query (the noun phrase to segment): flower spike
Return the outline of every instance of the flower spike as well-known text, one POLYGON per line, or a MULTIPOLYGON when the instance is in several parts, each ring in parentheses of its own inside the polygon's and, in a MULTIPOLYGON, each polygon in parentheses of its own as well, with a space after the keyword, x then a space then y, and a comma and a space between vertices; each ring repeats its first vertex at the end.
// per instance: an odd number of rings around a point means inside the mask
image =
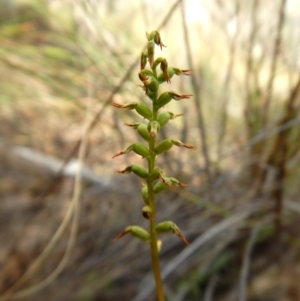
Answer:
POLYGON ((140 82, 139 87, 142 88, 150 105, 140 102, 133 101, 125 104, 121 104, 113 102, 112 106, 123 109, 134 110, 145 119, 141 122, 124 123, 137 131, 138 135, 139 141, 131 144, 124 149, 113 156, 113 158, 133 152, 145 158, 144 162, 147 166, 136 164, 132 164, 116 172, 122 174, 127 174, 132 173, 139 177, 142 184, 140 191, 143 203, 141 211, 144 218, 148 220, 149 224, 149 232, 140 226, 134 225, 128 226, 114 238, 114 242, 128 233, 150 244, 152 263, 153 270, 157 271, 154 276, 156 281, 158 296, 158 300, 164 300, 163 286, 160 280, 159 269, 159 258, 158 254, 161 248, 162 242, 158 237, 162 232, 172 232, 177 235, 179 239, 187 245, 190 244, 173 221, 156 222, 157 218, 156 197, 161 193, 168 189, 175 190, 189 186, 172 177, 166 176, 165 172, 157 164, 157 157, 169 150, 174 146, 195 150, 195 146, 181 142, 180 140, 164 137, 158 141, 156 140, 165 125, 170 121, 182 115, 183 114, 175 114, 167 110, 161 112, 160 110, 172 101, 178 101, 191 98, 192 94, 181 94, 171 91, 160 92, 160 86, 165 83, 170 83, 173 76, 192 75, 192 70, 188 69, 180 69, 176 67, 170 67, 166 58, 162 57, 155 57, 155 47, 159 46, 161 50, 166 47, 162 41, 160 34, 156 29, 146 34, 147 38, 147 43, 145 48, 140 55, 140 68, 138 75, 140 82), (143 139, 143 143, 138 142, 143 139))

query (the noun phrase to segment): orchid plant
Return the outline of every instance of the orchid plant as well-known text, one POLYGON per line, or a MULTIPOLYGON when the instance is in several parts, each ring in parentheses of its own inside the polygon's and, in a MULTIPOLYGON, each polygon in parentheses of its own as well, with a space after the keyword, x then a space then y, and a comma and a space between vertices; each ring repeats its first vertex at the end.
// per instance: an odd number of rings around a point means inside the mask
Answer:
POLYGON ((167 104, 174 100, 177 101, 184 99, 188 99, 193 95, 187 94, 180 94, 170 91, 159 94, 159 86, 165 83, 171 83, 171 78, 175 75, 191 75, 191 70, 184 70, 173 67, 169 67, 166 59, 162 57, 155 58, 155 45, 160 46, 161 50, 165 46, 162 41, 159 32, 156 30, 146 34, 148 40, 147 45, 140 58, 140 70, 138 74, 139 78, 142 82, 141 86, 150 102, 150 106, 144 103, 132 102, 126 104, 112 103, 113 107, 134 110, 143 117, 146 122, 141 123, 125 124, 136 130, 146 143, 134 142, 112 157, 114 158, 127 153, 133 152, 145 159, 147 167, 136 163, 126 167, 117 173, 124 174, 132 173, 141 178, 144 184, 141 189, 141 193, 144 203, 141 210, 143 217, 149 221, 149 229, 147 230, 137 225, 132 225, 128 226, 113 239, 116 240, 127 234, 134 236, 150 245, 152 265, 156 287, 157 297, 159 301, 165 301, 159 258, 159 253, 162 243, 157 237, 164 232, 171 232, 175 234, 187 245, 190 244, 183 235, 176 224, 171 221, 164 221, 157 223, 156 216, 156 196, 167 189, 174 189, 174 187, 186 187, 187 185, 182 183, 174 177, 167 176, 163 170, 156 165, 156 158, 163 153, 169 150, 174 146, 190 149, 195 149, 195 147, 184 143, 176 139, 170 138, 161 141, 157 143, 156 139, 160 130, 164 126, 170 121, 182 115, 183 114, 175 114, 169 111, 160 112, 167 104), (145 68, 149 63, 149 69, 145 68))

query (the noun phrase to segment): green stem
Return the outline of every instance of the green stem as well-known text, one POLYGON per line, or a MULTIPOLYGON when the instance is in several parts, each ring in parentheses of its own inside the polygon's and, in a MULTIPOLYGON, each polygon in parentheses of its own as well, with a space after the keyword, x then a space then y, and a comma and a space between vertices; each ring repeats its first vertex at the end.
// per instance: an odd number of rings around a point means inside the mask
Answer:
MULTIPOLYGON (((161 274, 159 256, 157 242, 157 234, 155 230, 156 209, 155 206, 155 197, 153 189, 153 180, 147 180, 148 189, 149 205, 153 214, 153 218, 149 220, 150 231, 151 241, 150 243, 151 249, 152 267, 154 275, 156 286, 158 301, 165 301, 162 279, 161 278, 161 274)), ((155 145, 155 137, 151 137, 149 144, 149 156, 148 165, 149 175, 155 167, 155 158, 156 156, 154 151, 155 145)), ((153 107, 153 120, 156 120, 157 116, 157 112, 153 107)))

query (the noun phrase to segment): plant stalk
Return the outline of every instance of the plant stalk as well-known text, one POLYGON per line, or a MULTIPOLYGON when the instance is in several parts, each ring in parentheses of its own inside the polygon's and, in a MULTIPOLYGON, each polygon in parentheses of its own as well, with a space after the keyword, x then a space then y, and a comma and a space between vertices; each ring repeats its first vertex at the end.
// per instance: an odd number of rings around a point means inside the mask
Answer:
MULTIPOLYGON (((151 209, 153 217, 149 220, 150 234, 151 241, 150 244, 151 250, 152 268, 154 275, 155 282, 158 301, 165 301, 164 293, 163 288, 163 283, 161 277, 161 272, 160 265, 158 248, 157 243, 157 234, 155 228, 156 211, 155 204, 155 197, 153 189, 153 181, 154 180, 150 179, 147 181, 148 189, 149 205, 151 209)), ((155 166, 155 161, 156 155, 154 150, 156 137, 151 137, 149 143, 149 156, 148 167, 149 175, 154 170, 155 166)), ((155 120, 157 117, 157 110, 156 111, 153 106, 153 119, 155 120)))

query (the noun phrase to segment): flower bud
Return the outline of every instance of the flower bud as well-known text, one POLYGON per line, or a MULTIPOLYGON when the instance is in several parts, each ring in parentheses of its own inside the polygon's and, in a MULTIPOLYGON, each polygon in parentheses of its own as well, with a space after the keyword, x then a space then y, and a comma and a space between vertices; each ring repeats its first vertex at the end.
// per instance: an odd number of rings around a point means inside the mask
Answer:
POLYGON ((150 108, 146 105, 142 103, 132 102, 128 103, 124 105, 116 103, 113 102, 111 105, 118 108, 125 108, 130 110, 135 109, 137 112, 139 114, 145 118, 150 119, 152 116, 152 112, 150 108))
POLYGON ((173 186, 178 186, 182 188, 185 188, 189 186, 189 185, 179 182, 179 180, 175 179, 177 178, 171 177, 169 178, 168 179, 168 184, 172 185, 173 186))
POLYGON ((149 154, 149 150, 148 149, 144 144, 138 142, 133 144, 133 151, 137 154, 142 155, 140 156, 148 158, 149 154))
POLYGON ((127 147, 122 151, 113 156, 112 158, 114 158, 121 155, 129 153, 129 152, 133 151, 137 154, 147 158, 149 155, 149 151, 147 147, 141 143, 137 142, 137 143, 132 144, 127 147))
POLYGON ((152 77, 151 76, 147 82, 147 86, 148 90, 150 90, 152 92, 157 92, 159 87, 159 83, 156 78, 152 77))
POLYGON ((135 110, 138 111, 136 112, 145 118, 148 119, 152 118, 152 112, 150 108, 146 105, 142 103, 137 103, 136 108, 135 106, 135 110))
POLYGON ((172 178, 166 177, 163 175, 160 176, 161 181, 163 184, 164 185, 172 190, 173 190, 171 179, 172 178))
POLYGON ((147 125, 146 125, 142 123, 141 122, 137 128, 137 130, 140 135, 144 140, 149 141, 150 139, 150 134, 148 130, 147 125))
POLYGON ((166 232, 173 231, 172 228, 174 224, 172 221, 165 221, 160 223, 155 226, 155 230, 158 232, 166 232))
MULTIPOLYGON (((184 188, 188 187, 188 185, 180 182, 175 178, 173 177, 168 177, 160 176, 162 184, 171 189, 171 190, 175 190, 173 188, 174 186, 178 186, 182 188, 184 188)), ((158 187, 157 189, 163 189, 159 187, 158 187)))
POLYGON ((136 108, 137 104, 136 102, 131 102, 124 105, 113 102, 112 101, 111 105, 117 108, 125 108, 131 110, 136 108))
POLYGON ((165 58, 161 63, 160 66, 163 73, 164 77, 168 83, 171 83, 170 78, 168 74, 168 64, 165 58))
POLYGON ((167 76, 164 72, 160 74, 159 73, 158 79, 159 83, 164 83, 162 82, 168 81, 168 77, 170 79, 175 75, 185 75, 189 76, 192 75, 192 70, 187 69, 183 70, 178 68, 172 67, 168 67, 167 70, 167 76))
POLYGON ((134 165, 127 166, 124 170, 118 171, 116 172, 123 174, 127 174, 132 172, 136 174, 138 176, 142 178, 147 178, 148 176, 149 175, 147 170, 141 165, 137 164, 132 164, 134 165))
POLYGON ((157 118, 158 123, 159 121, 160 126, 164 126, 170 119, 170 113, 168 112, 164 112, 160 114, 159 114, 157 118))
POLYGON ((160 46, 160 47, 162 51, 162 47, 167 47, 162 43, 161 38, 159 32, 155 30, 154 32, 153 30, 150 34, 146 33, 146 38, 147 36, 148 41, 153 40, 154 40, 155 44, 159 46, 160 46))
POLYGON ((131 226, 126 227, 124 231, 118 234, 113 240, 114 241, 118 240, 120 238, 129 233, 134 236, 141 239, 142 240, 149 242, 150 240, 150 235, 146 230, 139 226, 133 225, 131 226))
POLYGON ((150 121, 148 125, 148 127, 147 127, 150 132, 150 136, 153 137, 155 137, 158 132, 159 131, 161 126, 160 125, 158 121, 154 120, 155 121, 150 121))
POLYGON ((150 206, 147 205, 143 207, 142 210, 142 214, 145 218, 149 220, 152 219, 153 219, 153 213, 150 207, 150 206))
POLYGON ((170 92, 165 92, 161 94, 156 101, 155 105, 157 108, 161 108, 162 107, 168 103, 172 100, 172 98, 170 94, 170 92))
POLYGON ((171 101, 171 99, 177 100, 186 99, 190 98, 192 95, 188 95, 182 94, 182 95, 175 93, 171 91, 167 91, 169 92, 165 92, 160 95, 156 102, 156 106, 158 109, 165 105, 171 101))
POLYGON ((155 150, 155 153, 158 154, 162 153, 168 150, 174 145, 178 146, 179 147, 184 147, 186 148, 195 150, 197 148, 192 145, 185 144, 182 142, 176 139, 168 139, 164 140, 157 145, 154 150, 155 150))
POLYGON ((155 31, 154 41, 156 45, 160 46, 160 47, 162 51, 162 47, 167 47, 162 43, 160 35, 158 31, 155 31))
POLYGON ((149 91, 157 93, 159 86, 159 84, 157 80, 154 76, 151 76, 147 77, 147 76, 140 73, 139 76, 144 85, 142 86, 147 96, 149 91))
POLYGON ((144 83, 148 80, 149 77, 143 73, 141 72, 140 71, 138 75, 140 80, 144 83))
POLYGON ((153 64, 153 69, 156 69, 159 64, 161 64, 162 61, 166 59, 162 57, 160 57, 156 59, 155 60, 153 64))
POLYGON ((155 103, 155 105, 156 109, 160 109, 161 108, 171 101, 172 99, 172 98, 169 93, 170 92, 165 92, 161 94, 160 94, 158 98, 155 103))
POLYGON ((190 245, 188 241, 186 239, 181 233, 179 229, 176 224, 175 224, 171 221, 165 221, 160 223, 155 226, 155 230, 159 233, 160 232, 167 232, 171 231, 177 235, 186 245, 190 245))
POLYGON ((155 44, 151 39, 149 42, 148 40, 147 46, 148 60, 151 68, 153 67, 154 57, 155 48, 155 44))
POLYGON ((154 168, 154 169, 151 173, 149 177, 149 179, 154 180, 155 180, 163 176, 164 176, 164 172, 159 168, 154 168))
POLYGON ((132 167, 132 172, 139 176, 139 177, 143 178, 147 178, 149 174, 148 173, 148 172, 145 167, 144 167, 141 165, 137 164, 133 164, 132 167))
POLYGON ((133 124, 125 123, 125 125, 132 127, 137 130, 139 134, 144 140, 149 141, 150 139, 150 134, 148 130, 147 125, 142 123, 135 123, 133 124))
POLYGON ((154 37, 156 33, 156 31, 152 31, 150 34, 147 32, 146 31, 146 36, 148 40, 148 41, 153 40, 154 40, 154 37))
POLYGON ((167 188, 167 186, 161 181, 159 181, 154 185, 153 190, 155 194, 158 194, 166 190, 167 188))
POLYGON ((174 68, 170 67, 168 67, 167 70, 160 74, 159 73, 158 79, 159 83, 161 83, 165 82, 169 80, 173 77, 175 73, 174 68))
POLYGON ((141 191, 144 202, 148 205, 149 203, 148 188, 147 186, 143 186, 141 191))
POLYGON ((167 139, 165 140, 164 140, 157 145, 154 150, 156 154, 160 154, 169 150, 173 145, 172 139, 167 139))
POLYGON ((148 69, 144 69, 139 72, 139 77, 140 79, 140 74, 145 75, 143 76, 148 76, 153 77, 154 75, 152 71, 148 69))
POLYGON ((176 119, 174 118, 184 115, 182 114, 177 114, 175 115, 174 113, 170 112, 164 112, 162 113, 158 116, 157 121, 159 122, 160 126, 164 126, 170 119, 176 119))
POLYGON ((146 93, 149 98, 153 101, 155 101, 157 97, 158 92, 157 94, 157 92, 153 92, 149 90, 146 92, 146 93))

